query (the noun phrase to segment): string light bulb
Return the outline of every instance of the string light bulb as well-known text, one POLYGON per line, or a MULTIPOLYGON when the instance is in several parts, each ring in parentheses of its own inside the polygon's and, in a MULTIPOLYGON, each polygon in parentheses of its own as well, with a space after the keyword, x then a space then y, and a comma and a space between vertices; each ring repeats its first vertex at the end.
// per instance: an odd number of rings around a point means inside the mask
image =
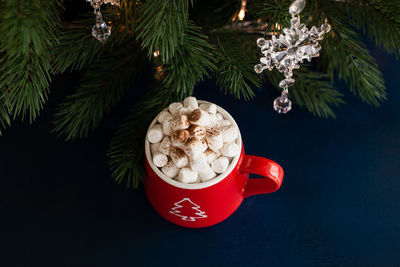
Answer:
POLYGON ((240 11, 239 11, 238 15, 238 19, 241 21, 243 21, 245 17, 245 13, 246 9, 247 0, 242 0, 241 5, 240 11))

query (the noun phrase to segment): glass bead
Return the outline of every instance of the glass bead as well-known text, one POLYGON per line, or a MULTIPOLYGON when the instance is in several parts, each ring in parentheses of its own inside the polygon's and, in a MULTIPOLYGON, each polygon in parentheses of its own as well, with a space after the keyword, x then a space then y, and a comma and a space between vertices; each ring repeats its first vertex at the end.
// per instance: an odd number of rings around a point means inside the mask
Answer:
POLYGON ((100 6, 105 2, 102 0, 85 0, 90 3, 95 10, 100 8, 100 6))
POLYGON ((294 85, 295 81, 295 80, 291 78, 287 78, 283 80, 279 83, 279 87, 283 88, 285 88, 283 89, 288 88, 294 85))
POLYGON ((296 17, 292 17, 290 22, 292 26, 297 26, 300 22, 300 20, 298 16, 296 17))
POLYGON ((321 26, 321 30, 325 33, 326 33, 330 32, 331 28, 330 24, 324 24, 321 26))
POLYGON ((260 57, 260 62, 268 67, 272 66, 272 62, 271 58, 263 57, 261 59, 260 57))
POLYGON ((261 47, 265 46, 266 42, 267 41, 263 38, 258 38, 257 41, 257 46, 261 48, 261 47))
POLYGON ((293 76, 293 73, 291 69, 286 69, 288 70, 285 70, 284 74, 286 78, 289 78, 293 76))
POLYGON ((103 22, 102 24, 98 25, 99 24, 94 25, 92 29, 92 33, 93 37, 94 37, 101 42, 102 42, 106 41, 111 34, 111 29, 107 24, 103 22))
POLYGON ((261 64, 256 64, 254 68, 256 73, 261 73, 264 69, 263 65, 261 64))
POLYGON ((295 0, 292 4, 289 9, 290 14, 295 15, 297 15, 301 13, 305 6, 305 0, 295 0))
POLYGON ((101 12, 98 9, 96 12, 96 23, 93 27, 92 29, 92 33, 93 37, 94 37, 101 42, 104 42, 111 34, 111 29, 103 20, 101 12))
POLYGON ((290 111, 292 107, 292 103, 290 99, 289 101, 287 94, 287 91, 284 90, 281 95, 281 96, 275 99, 273 103, 273 109, 279 113, 285 114, 290 111))

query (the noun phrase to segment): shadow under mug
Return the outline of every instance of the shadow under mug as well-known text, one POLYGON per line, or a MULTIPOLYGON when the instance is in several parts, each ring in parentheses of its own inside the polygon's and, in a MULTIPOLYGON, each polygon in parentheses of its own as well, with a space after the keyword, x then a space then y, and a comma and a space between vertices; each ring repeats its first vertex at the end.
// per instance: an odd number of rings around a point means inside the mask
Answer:
MULTIPOLYGON (((226 172, 209 181, 203 183, 189 184, 182 183, 167 177, 153 164, 150 149, 150 145, 146 137, 145 146, 145 165, 146 169, 145 190, 147 196, 151 204, 160 215, 169 221, 175 224, 186 227, 195 228, 200 228, 214 225, 228 218, 239 206, 244 198, 258 194, 265 194, 273 192, 280 188, 284 174, 282 167, 274 161, 264 158, 256 156, 245 155, 240 133, 236 143, 241 147, 241 154, 233 158, 226 172), (264 177, 262 178, 249 178, 249 174, 256 174, 264 177)), ((229 113, 217 105, 217 111, 222 114, 224 118, 228 120, 237 127, 236 123, 229 113)), ((157 122, 157 115, 149 128, 157 122)), ((198 100, 199 104, 209 102, 198 100)))

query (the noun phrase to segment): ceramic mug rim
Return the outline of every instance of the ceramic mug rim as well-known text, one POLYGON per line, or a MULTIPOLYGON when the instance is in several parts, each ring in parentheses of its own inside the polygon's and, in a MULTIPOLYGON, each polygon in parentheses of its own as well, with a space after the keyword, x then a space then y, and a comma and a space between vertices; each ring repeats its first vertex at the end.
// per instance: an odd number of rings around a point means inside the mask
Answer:
MULTIPOLYGON (((163 111, 167 111, 168 107, 160 112, 153 120, 148 128, 146 133, 145 144, 145 153, 146 159, 148 163, 152 169, 162 180, 171 185, 179 188, 192 190, 197 189, 201 189, 209 187, 214 185, 220 182, 226 178, 233 170, 236 166, 239 160, 241 153, 233 158, 230 164, 225 172, 210 180, 206 182, 200 183, 190 184, 186 184, 172 179, 163 174, 159 168, 155 166, 151 158, 150 143, 147 139, 147 134, 150 128, 156 123, 159 116, 163 111)), ((217 107, 217 112, 221 113, 224 118, 230 121, 232 125, 236 126, 238 130, 238 137, 236 142, 239 146, 242 152, 242 140, 240 131, 238 125, 230 114, 220 106, 216 105, 217 107)), ((215 104, 210 102, 202 100, 198 100, 198 104, 215 104)))

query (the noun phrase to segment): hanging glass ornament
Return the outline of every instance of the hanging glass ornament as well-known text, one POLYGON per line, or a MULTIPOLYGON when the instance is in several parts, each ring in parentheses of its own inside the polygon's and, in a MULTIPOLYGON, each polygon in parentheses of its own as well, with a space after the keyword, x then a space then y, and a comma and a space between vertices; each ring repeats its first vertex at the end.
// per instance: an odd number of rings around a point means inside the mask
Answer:
POLYGON ((100 11, 100 9, 99 8, 96 12, 96 24, 93 26, 92 31, 92 36, 94 37, 101 42, 105 42, 111 34, 111 29, 103 20, 102 15, 100 11))
POLYGON ((267 68, 270 72, 275 67, 286 76, 278 85, 283 89, 281 96, 276 99, 273 106, 278 113, 286 113, 290 111, 292 103, 288 98, 288 88, 294 85, 295 81, 292 77, 294 69, 298 69, 306 58, 309 63, 313 57, 319 57, 319 53, 321 47, 318 41, 322 40, 325 34, 331 30, 330 24, 324 24, 319 28, 314 26, 309 30, 304 24, 300 23, 300 16, 298 16, 305 7, 305 0, 295 0, 288 10, 292 16, 290 28, 284 28, 283 33, 278 36, 272 35, 271 39, 267 40, 260 38, 256 41, 264 57, 259 58, 261 63, 255 66, 255 72, 260 73, 267 68))
POLYGON ((111 34, 111 27, 105 23, 102 17, 102 14, 100 10, 102 4, 110 4, 119 6, 120 4, 120 0, 85 0, 90 3, 94 9, 94 12, 96 16, 96 24, 93 26, 92 31, 92 36, 101 42, 105 42, 111 34))

